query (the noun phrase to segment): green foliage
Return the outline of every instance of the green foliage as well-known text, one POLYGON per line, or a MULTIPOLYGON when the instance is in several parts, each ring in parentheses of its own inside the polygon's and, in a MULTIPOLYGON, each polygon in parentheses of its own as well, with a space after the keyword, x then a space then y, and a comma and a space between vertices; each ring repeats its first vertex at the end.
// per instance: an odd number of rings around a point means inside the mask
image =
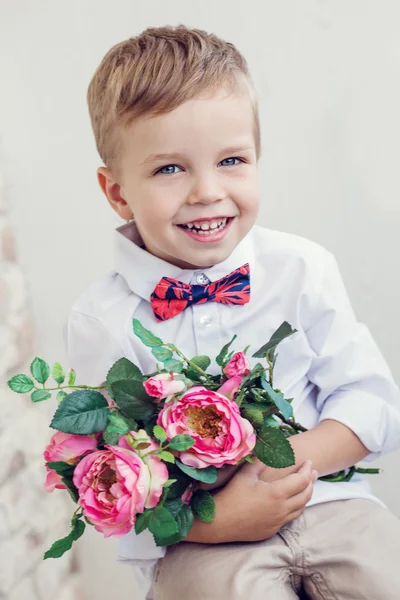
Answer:
POLYGON ((40 390, 34 390, 31 395, 31 398, 32 402, 36 403, 37 402, 41 402, 51 398, 51 393, 43 389, 38 389, 40 390))
POLYGON ((206 371, 210 365, 211 361, 209 357, 205 355, 199 355, 201 356, 196 356, 191 359, 190 362, 194 364, 204 371, 206 371))
POLYGON ((162 443, 167 441, 167 436, 166 432, 164 428, 158 425, 155 425, 153 428, 153 433, 156 439, 162 443))
POLYGON ((193 467, 188 466, 184 464, 180 461, 176 459, 176 465, 186 474, 193 479, 200 481, 204 483, 215 483, 217 479, 217 469, 212 466, 202 469, 197 469, 193 467))
POLYGON ((174 455, 170 452, 166 451, 162 451, 158 453, 159 458, 166 462, 171 463, 175 463, 175 459, 174 455))
POLYGON ((72 519, 72 527, 71 531, 69 535, 55 542, 51 547, 44 555, 44 559, 53 558, 59 558, 66 552, 71 549, 73 542, 78 540, 83 534, 85 529, 85 524, 82 520, 78 519, 72 519))
POLYGON ((36 357, 33 361, 30 366, 30 370, 32 375, 37 382, 44 384, 48 379, 50 375, 50 367, 47 362, 40 358, 36 357))
POLYGON ((195 444, 195 440, 192 436, 185 434, 181 434, 172 438, 169 444, 170 449, 181 452, 189 449, 195 444))
POLYGON ((265 464, 274 468, 286 468, 295 464, 295 459, 293 449, 283 433, 279 429, 271 427, 263 427, 257 435, 257 441, 254 450, 254 455, 265 464))
POLYGON ((145 345, 152 348, 158 346, 162 346, 163 342, 160 338, 156 337, 151 331, 144 328, 140 321, 134 318, 133 321, 133 331, 145 345))
POLYGON ((180 538, 178 525, 171 513, 167 508, 160 506, 153 509, 148 523, 148 527, 154 537, 157 546, 165 545, 165 540, 178 534, 178 542, 180 538))
POLYGON ((165 361, 164 362, 164 368, 168 371, 178 373, 182 372, 183 368, 183 364, 182 361, 172 358, 165 361))
POLYGON ((267 359, 272 361, 274 358, 275 350, 279 343, 290 336, 294 334, 297 330, 293 329, 288 322, 284 322, 274 333, 268 342, 264 345, 256 352, 252 356, 256 358, 262 358, 267 357, 267 359))
POLYGON ((68 395, 58 407, 50 425, 54 429, 71 434, 88 435, 99 432, 104 430, 107 424, 107 419, 109 411, 109 407, 107 402, 103 395, 97 391, 91 390, 79 390, 68 395))
POLYGON ((7 383, 11 390, 17 393, 21 394, 25 394, 30 392, 34 387, 34 381, 30 378, 23 374, 18 374, 11 378, 7 383))
POLYGON ((134 379, 127 379, 125 380, 121 380, 111 384, 112 391, 115 402, 125 416, 138 420, 144 420, 151 417, 155 410, 155 405, 152 399, 146 392, 142 382, 134 379))
POLYGON ((204 490, 197 490, 194 494, 190 502, 191 507, 194 515, 195 516, 202 521, 210 523, 214 520, 215 514, 215 504, 213 496, 208 492, 204 490))
POLYGON ((76 374, 75 370, 71 369, 69 372, 68 377, 67 386, 70 387, 74 386, 76 381, 76 374))
POLYGON ((228 351, 231 345, 237 337, 236 333, 231 340, 226 344, 225 344, 216 358, 216 362, 219 366, 224 367, 228 361, 227 357, 228 351))
POLYGON ((56 399, 58 404, 59 404, 66 398, 68 394, 66 392, 62 391, 61 391, 57 393, 56 399))
POLYGON ((111 367, 107 374, 106 381, 106 388, 109 395, 114 399, 112 385, 116 382, 123 380, 136 380, 140 382, 144 381, 142 373, 138 367, 132 362, 125 358, 121 358, 111 367))
POLYGON ((154 346, 156 347, 152 347, 152 353, 156 360, 164 363, 166 361, 171 359, 173 355, 173 353, 170 349, 158 346, 154 346))
POLYGON ((264 376, 261 379, 261 384, 263 388, 267 393, 269 399, 275 404, 282 414, 285 419, 290 419, 293 415, 293 409, 291 405, 283 396, 280 392, 276 392, 266 380, 264 376))
POLYGON ((242 412, 242 416, 250 422, 255 429, 259 429, 263 426, 264 422, 264 417, 262 411, 257 408, 250 407, 252 408, 245 408, 242 412))
POLYGON ((135 530, 136 535, 138 535, 143 531, 148 528, 148 527, 153 509, 149 509, 151 510, 145 510, 144 512, 137 515, 134 528, 135 530))
POLYGON ((52 368, 52 376, 55 381, 59 384, 61 385, 65 380, 66 375, 62 366, 59 362, 55 362, 52 368))

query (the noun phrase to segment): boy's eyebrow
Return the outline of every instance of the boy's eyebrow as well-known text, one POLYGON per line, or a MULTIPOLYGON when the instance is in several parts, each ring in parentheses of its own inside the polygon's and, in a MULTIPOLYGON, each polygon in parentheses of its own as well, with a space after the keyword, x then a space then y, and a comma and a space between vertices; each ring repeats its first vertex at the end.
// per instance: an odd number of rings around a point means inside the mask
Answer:
MULTIPOLYGON (((141 166, 160 160, 164 160, 168 161, 175 160, 182 158, 183 154, 179 153, 156 153, 154 154, 150 154, 141 164, 141 166)), ((241 146, 232 146, 221 150, 219 154, 233 154, 245 151, 252 149, 252 145, 245 145, 241 146)))

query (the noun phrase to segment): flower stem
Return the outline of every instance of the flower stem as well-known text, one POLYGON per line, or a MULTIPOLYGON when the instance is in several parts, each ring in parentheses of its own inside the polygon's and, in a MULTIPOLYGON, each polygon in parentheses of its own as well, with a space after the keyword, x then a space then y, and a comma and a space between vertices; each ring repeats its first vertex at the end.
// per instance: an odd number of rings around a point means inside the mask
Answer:
POLYGON ((164 346, 175 352, 179 356, 193 369, 195 370, 208 379, 208 376, 206 372, 197 365, 191 361, 178 349, 172 344, 164 344, 164 346))
MULTIPOLYGON (((84 389, 97 390, 106 389, 106 386, 98 386, 96 387, 84 385, 76 386, 59 386, 55 388, 46 388, 44 383, 43 386, 46 391, 57 391, 65 389, 84 389)), ((36 386, 35 385, 35 389, 41 389, 36 386)))

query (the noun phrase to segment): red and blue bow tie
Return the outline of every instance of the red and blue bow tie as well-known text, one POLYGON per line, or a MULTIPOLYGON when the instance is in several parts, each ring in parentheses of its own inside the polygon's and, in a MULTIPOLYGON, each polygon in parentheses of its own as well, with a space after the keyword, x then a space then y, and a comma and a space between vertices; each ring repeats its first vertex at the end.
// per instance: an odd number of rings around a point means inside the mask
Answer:
POLYGON ((242 305, 248 303, 250 299, 250 269, 249 264, 245 264, 228 275, 212 283, 203 285, 197 284, 187 284, 172 278, 162 278, 155 288, 151 296, 151 303, 153 311, 157 320, 162 321, 169 319, 181 313, 189 306, 193 304, 200 304, 211 301, 221 303, 227 305, 242 305))

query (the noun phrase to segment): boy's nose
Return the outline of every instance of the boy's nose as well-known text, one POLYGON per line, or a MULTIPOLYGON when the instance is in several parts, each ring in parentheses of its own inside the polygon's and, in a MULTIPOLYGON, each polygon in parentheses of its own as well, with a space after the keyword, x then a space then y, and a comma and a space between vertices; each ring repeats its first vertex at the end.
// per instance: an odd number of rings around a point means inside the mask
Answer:
POLYGON ((223 199, 227 195, 215 179, 216 178, 208 177, 197 181, 193 186, 188 196, 187 201, 188 204, 210 204, 223 199))

